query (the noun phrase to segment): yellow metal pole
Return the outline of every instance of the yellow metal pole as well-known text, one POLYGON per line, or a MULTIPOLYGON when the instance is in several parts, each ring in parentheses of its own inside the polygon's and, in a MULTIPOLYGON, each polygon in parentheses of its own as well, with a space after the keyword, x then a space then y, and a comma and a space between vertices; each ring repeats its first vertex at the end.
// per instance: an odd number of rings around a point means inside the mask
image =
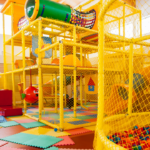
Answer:
MULTIPOLYGON (((140 27, 140 37, 142 37, 142 15, 141 10, 139 14, 140 27)), ((144 53, 142 44, 140 47, 141 47, 141 54, 143 54, 144 53)), ((144 57, 143 60, 142 59, 143 62, 143 66, 144 64, 144 57)))
MULTIPOLYGON (((67 90, 66 77, 66 73, 64 77, 65 78, 64 81, 64 87, 65 99, 65 108, 67 104, 66 99, 67 90)), ((66 46, 64 44, 64 57, 66 54, 66 46)), ((66 35, 66 33, 64 31, 64 38, 66 35)), ((65 40, 65 38, 63 39, 65 40)))
POLYGON ((133 43, 131 43, 130 46, 129 63, 129 93, 128 108, 128 114, 131 115, 132 111, 132 98, 133 84, 133 43))
MULTIPOLYGON (((84 54, 84 62, 85 68, 87 64, 86 63, 86 51, 84 54)), ((85 106, 87 103, 87 98, 86 91, 84 94, 85 94, 84 98, 85 96, 85 106)), ((84 84, 84 88, 85 90, 85 86, 84 84)), ((85 80, 85 79, 84 78, 84 80, 85 80)))
POLYGON ((82 82, 83 82, 82 79, 83 81, 82 75, 81 73, 80 80, 80 104, 82 108, 83 104, 83 99, 82 94, 83 90, 82 92, 82 85, 83 87, 82 82))
POLYGON ((66 97, 67 91, 66 78, 66 73, 64 76, 64 87, 65 99, 65 108, 66 106, 66 97))
POLYGON ((6 52, 5 39, 5 17, 3 12, 3 50, 4 64, 4 89, 7 89, 7 77, 5 73, 7 72, 7 68, 6 59, 6 52))
POLYGON ((72 94, 73 88, 72 84, 74 83, 72 81, 73 79, 71 74, 71 97, 72 99, 72 94))
MULTIPOLYGON (((22 31, 22 52, 23 56, 22 54, 23 62, 23 90, 27 89, 26 88, 26 79, 25 66, 25 34, 23 29, 22 31)), ((26 114, 27 108, 27 104, 25 100, 24 101, 24 114, 26 114)))
POLYGON ((11 5, 11 46, 12 60, 12 85, 13 99, 13 106, 16 106, 15 99, 15 84, 14 71, 13 73, 14 69, 14 39, 12 38, 13 36, 13 29, 14 31, 13 23, 14 17, 13 19, 14 15, 14 7, 12 6, 14 6, 12 2, 11 5))
POLYGON ((58 104, 57 99, 57 74, 55 72, 55 113, 59 112, 57 110, 58 106, 57 102, 58 104))
POLYGON ((62 131, 64 128, 64 118, 63 103, 63 44, 60 40, 61 43, 59 44, 60 58, 59 66, 60 78, 60 87, 59 85, 60 89, 60 130, 62 131))
MULTIPOLYGON (((73 55, 74 69, 74 117, 76 117, 76 100, 77 102, 76 95, 76 46, 73 46, 73 55)), ((76 43, 76 26, 74 26, 73 29, 73 42, 76 43)))
POLYGON ((42 114, 43 104, 43 95, 42 80, 42 70, 41 66, 42 64, 42 60, 40 51, 42 46, 42 21, 40 17, 38 24, 38 36, 39 40, 38 41, 38 70, 39 84, 39 120, 43 119, 42 118, 42 114))
MULTIPOLYGON (((57 58, 57 46, 55 46, 55 58, 57 58)), ((55 37, 55 42, 57 42, 57 37, 55 37)))
POLYGON ((14 7, 13 9, 14 5, 15 4, 11 3, 11 36, 12 38, 14 31, 13 33, 14 30, 13 23, 14 19, 13 17, 14 11, 14 7))
MULTIPOLYGON (((82 88, 83 88, 82 85, 83 87, 82 81, 83 83, 82 79, 83 81, 82 75, 81 73, 80 80, 80 103, 81 107, 83 104, 83 98, 82 91, 83 93, 82 88)), ((81 46, 80 49, 80 60, 82 68, 83 66, 83 60, 82 57, 83 59, 82 54, 82 50, 83 50, 81 46)), ((79 42, 82 44, 82 41, 79 42)))
MULTIPOLYGON (((99 130, 102 130, 103 128, 103 124, 104 108, 104 18, 99 18, 98 21, 98 32, 99 30, 98 36, 98 40, 99 38, 98 43, 99 46, 98 51, 98 111, 97 126, 99 130)), ((102 0, 101 0, 101 4, 99 5, 102 5, 102 0)))
MULTIPOLYGON (((123 5, 123 36, 125 40, 125 5, 123 5)), ((125 54, 123 54, 123 74, 124 78, 123 76, 125 82, 126 77, 125 79, 126 73, 125 74, 126 70, 125 69, 126 65, 126 61, 125 54)), ((123 51, 125 51, 125 41, 123 44, 123 51)))
MULTIPOLYGON (((83 78, 81 73, 80 80, 80 104, 82 108, 87 109, 84 105, 83 107, 83 78)), ((83 50, 81 46, 80 48, 80 58, 81 66, 83 66, 83 59, 82 54, 83 50)), ((82 44, 82 41, 79 42, 82 44)))
POLYGON ((13 73, 14 69, 14 40, 12 37, 11 42, 12 56, 12 85, 13 99, 13 106, 16 106, 15 99, 15 82, 14 71, 13 73))

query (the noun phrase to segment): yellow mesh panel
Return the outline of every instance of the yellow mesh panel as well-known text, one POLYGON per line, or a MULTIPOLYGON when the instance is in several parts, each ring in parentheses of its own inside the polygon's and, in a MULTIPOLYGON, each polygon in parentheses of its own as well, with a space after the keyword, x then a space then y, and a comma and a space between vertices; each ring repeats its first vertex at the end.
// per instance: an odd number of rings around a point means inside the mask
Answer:
POLYGON ((102 4, 102 12, 104 8, 108 8, 104 17, 104 81, 99 79, 99 86, 101 86, 100 82, 104 83, 104 104, 105 105, 101 106, 103 99, 100 99, 102 96, 99 95, 99 102, 98 108, 100 109, 104 107, 104 115, 99 110, 97 126, 95 133, 94 146, 95 150, 105 149, 110 150, 114 149, 117 150, 125 149, 132 150, 149 149, 149 116, 149 74, 150 70, 149 61, 149 30, 147 26, 149 22, 149 1, 145 0, 141 1, 136 1, 132 0, 123 2, 119 1, 107 0, 102 4), (109 6, 110 2, 114 2, 109 6), (104 116, 102 120, 102 116, 104 116))

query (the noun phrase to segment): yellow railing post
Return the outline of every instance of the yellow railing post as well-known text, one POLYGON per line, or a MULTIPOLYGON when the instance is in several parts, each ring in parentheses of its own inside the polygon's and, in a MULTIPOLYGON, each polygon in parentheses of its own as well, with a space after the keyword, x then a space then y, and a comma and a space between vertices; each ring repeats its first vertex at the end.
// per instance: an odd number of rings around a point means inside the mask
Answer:
MULTIPOLYGON (((74 69, 74 117, 76 117, 76 99, 77 101, 76 96, 76 46, 73 46, 73 55, 74 69)), ((76 26, 74 26, 73 29, 73 42, 76 43, 76 26)))
POLYGON ((59 100, 60 106, 60 130, 63 131, 64 127, 64 118, 63 103, 63 44, 61 40, 59 45, 60 57, 59 67, 60 77, 60 86, 59 84, 60 90, 60 102, 59 100))
MULTIPOLYGON (((106 13, 109 8, 116 0, 106 0, 103 5, 103 0, 100 0, 100 11, 98 21, 98 109, 97 126, 97 132, 103 130, 103 126, 104 112, 104 17, 106 13)), ((104 146, 102 142, 103 141, 97 141, 96 146, 96 150, 101 150, 105 149, 102 147, 104 146)))
POLYGON ((4 64, 4 89, 7 89, 7 77, 5 73, 7 72, 7 68, 6 59, 6 52, 5 39, 5 17, 3 12, 3 50, 4 64))
POLYGON ((82 82, 83 82, 82 74, 81 73, 80 80, 80 104, 82 108, 83 104, 83 98, 82 94, 83 90, 82 91, 83 86, 82 82))
POLYGON ((65 108, 67 104, 66 99, 67 90, 66 77, 66 73, 64 76, 64 88, 65 100, 65 108))
POLYGON ((55 113, 59 112, 57 110, 58 105, 57 102, 57 74, 55 72, 55 113))
MULTIPOLYGON (((22 51, 23 65, 23 92, 26 88, 26 78, 25 65, 25 34, 23 29, 22 32, 22 51)), ((25 100, 24 101, 24 114, 26 114, 27 108, 27 104, 25 100)))
MULTIPOLYGON (((84 62, 85 68, 87 64, 86 63, 86 51, 84 54, 84 62)), ((86 100, 84 101, 86 106, 87 102, 87 95, 85 91, 84 95, 85 94, 84 98, 85 97, 84 99, 86 100)), ((85 90, 85 86, 84 84, 84 88, 85 90)), ((84 80, 85 80, 85 79, 84 78, 84 80)))
POLYGON ((130 46, 129 63, 129 93, 128 108, 128 114, 131 115, 132 111, 132 98, 133 84, 133 43, 131 43, 130 46))
MULTIPOLYGON (((82 81, 83 83, 82 79, 83 81, 82 75, 81 73, 80 80, 80 104, 82 107, 83 103, 83 94, 82 96, 83 92, 82 94, 83 91, 82 90, 83 86, 82 81)), ((83 50, 81 46, 80 49, 80 57, 81 67, 83 67, 83 58, 82 60, 83 56, 82 58, 82 52, 83 50)), ((82 41, 79 42, 82 44, 82 41)), ((81 10, 80 9, 80 11, 81 11, 81 10)))
POLYGON ((99 130, 102 130, 103 124, 104 107, 104 20, 100 20, 99 18, 99 24, 98 22, 99 28, 99 41, 98 45, 99 43, 98 56, 98 119, 97 121, 99 130))
MULTIPOLYGON (((125 5, 123 5, 123 36, 125 40, 125 5)), ((123 54, 123 71, 124 80, 125 82, 126 69, 125 71, 126 61, 125 54, 123 54)), ((123 44, 123 51, 125 51, 125 41, 123 44)))
POLYGON ((38 70, 39 84, 39 96, 38 94, 39 98, 39 120, 43 119, 42 118, 42 114, 43 104, 43 94, 42 79, 42 70, 41 66, 42 64, 42 60, 40 51, 42 46, 42 21, 40 17, 38 24, 39 25, 38 28, 38 39, 39 37, 38 42, 38 70))
POLYGON ((12 2, 11 4, 11 46, 12 60, 12 85, 13 99, 12 97, 13 101, 13 106, 15 106, 16 105, 15 100, 15 84, 14 71, 13 73, 14 69, 14 39, 12 38, 13 36, 13 29, 14 31, 13 23, 14 17, 13 19, 14 15, 14 7, 12 6, 14 6, 12 2))

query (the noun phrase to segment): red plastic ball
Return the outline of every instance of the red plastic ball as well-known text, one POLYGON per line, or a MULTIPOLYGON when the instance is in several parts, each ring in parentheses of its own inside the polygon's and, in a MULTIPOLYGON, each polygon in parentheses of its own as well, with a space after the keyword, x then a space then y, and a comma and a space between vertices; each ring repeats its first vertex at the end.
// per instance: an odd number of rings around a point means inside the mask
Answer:
POLYGON ((34 103, 38 101, 38 89, 32 86, 28 87, 24 92, 25 95, 26 93, 25 100, 26 101, 29 103, 34 103))

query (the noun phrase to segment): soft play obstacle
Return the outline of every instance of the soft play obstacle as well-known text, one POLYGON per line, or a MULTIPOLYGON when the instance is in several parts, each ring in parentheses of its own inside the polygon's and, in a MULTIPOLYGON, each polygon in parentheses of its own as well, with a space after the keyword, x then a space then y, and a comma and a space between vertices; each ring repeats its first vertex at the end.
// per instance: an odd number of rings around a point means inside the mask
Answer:
POLYGON ((24 99, 29 103, 34 103, 38 101, 38 89, 32 86, 30 86, 23 92, 22 97, 22 99, 24 99))
MULTIPOLYGON (((36 57, 38 57, 38 35, 32 35, 32 54, 36 57)), ((51 45, 52 43, 52 39, 49 37, 42 37, 42 45, 41 49, 42 49, 46 47, 51 45)), ((50 49, 48 50, 43 52, 42 54, 42 58, 50 58, 52 55, 52 49, 50 49)))
POLYGON ((8 144, 8 142, 2 141, 0 141, 0 147, 4 146, 4 145, 8 144))
MULTIPOLYGON (((68 66, 74 66, 74 62, 73 59, 74 61, 73 56, 74 55, 70 54, 63 57, 63 65, 68 66)), ((52 62, 52 64, 60 65, 59 64, 59 58, 55 58, 52 62)), ((79 67, 81 66, 81 63, 79 59, 78 58, 77 56, 76 58, 76 66, 79 67)))
POLYGON ((25 6, 25 10, 26 18, 31 21, 32 21, 41 16, 47 18, 51 18, 64 21, 69 22, 71 18, 71 10, 70 6, 57 3, 50 0, 41 0, 43 1, 38 0, 34 1, 36 0, 27 0, 25 6))
POLYGON ((19 19, 18 23, 17 27, 18 25, 18 30, 22 30, 25 26, 29 24, 29 22, 24 15, 23 17, 19 19))
MULTIPOLYGON (((127 109, 128 105, 129 93, 129 80, 128 78, 125 82, 125 84, 114 84, 111 89, 111 92, 109 97, 105 102, 104 110, 106 115, 112 115, 117 113, 122 112, 127 109)), ((146 89, 148 84, 150 83, 150 67, 145 67, 145 68, 141 70, 136 73, 133 74, 133 81, 132 98, 132 103, 133 103, 138 99, 138 95, 146 89)))
POLYGON ((131 150, 129 149, 134 150, 145 150, 150 148, 150 127, 148 126, 144 127, 140 127, 137 125, 138 126, 134 126, 134 128, 127 131, 121 132, 117 132, 111 135, 108 135, 107 137, 108 139, 116 144, 117 144, 125 148, 131 150))
MULTIPOLYGON (((54 19, 62 21, 69 22, 72 24, 76 24, 75 25, 91 29, 95 25, 96 17, 96 11, 93 9, 88 12, 80 12, 76 10, 71 8, 70 6, 62 4, 49 0, 41 0, 43 1, 37 0, 35 1, 31 0, 27 0, 26 3, 25 8, 25 12, 26 18, 30 21, 32 21, 36 19, 41 16, 42 17, 47 18, 54 19)), ((18 24, 20 24, 19 22, 18 24)))
POLYGON ((23 127, 28 129, 29 128, 33 128, 38 127, 45 126, 45 124, 40 122, 32 122, 28 123, 20 123, 21 127, 22 125, 23 127))
POLYGON ((31 134, 21 133, 13 135, 0 139, 2 140, 10 142, 24 145, 37 147, 42 148, 47 148, 51 146, 56 143, 60 142, 62 139, 63 141, 63 139, 55 137, 43 135, 39 135, 39 136, 31 134))
POLYGON ((8 122, 0 123, 0 127, 9 127, 18 125, 20 124, 14 121, 10 121, 8 122))
MULTIPOLYGON (((114 85, 112 86, 110 95, 108 99, 106 100, 105 101, 104 109, 105 113, 105 114, 110 115, 115 114, 126 109, 127 109, 128 105, 128 101, 129 87, 127 84, 117 84, 119 85, 114 85)), ((133 97, 133 102, 132 100, 133 104, 136 100, 137 98, 137 95, 135 91, 133 89, 132 93, 133 97)))
POLYGON ((61 137, 63 140, 53 145, 54 146, 59 146, 70 145, 74 145, 75 144, 72 139, 68 136, 63 136, 61 137))
POLYGON ((0 114, 5 117, 10 116, 17 116, 22 115, 22 108, 13 107, 12 104, 12 91, 10 90, 0 90, 0 114))

